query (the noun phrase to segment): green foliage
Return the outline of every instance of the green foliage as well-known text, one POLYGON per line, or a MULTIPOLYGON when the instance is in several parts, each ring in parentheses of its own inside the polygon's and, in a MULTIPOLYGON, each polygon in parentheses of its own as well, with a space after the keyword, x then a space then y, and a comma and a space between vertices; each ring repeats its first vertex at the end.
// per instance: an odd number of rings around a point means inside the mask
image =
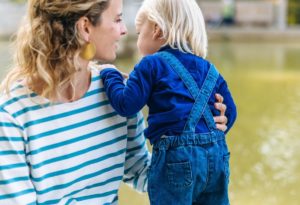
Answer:
POLYGON ((289 0, 288 3, 288 24, 291 25, 300 24, 300 1, 298 0, 289 0))

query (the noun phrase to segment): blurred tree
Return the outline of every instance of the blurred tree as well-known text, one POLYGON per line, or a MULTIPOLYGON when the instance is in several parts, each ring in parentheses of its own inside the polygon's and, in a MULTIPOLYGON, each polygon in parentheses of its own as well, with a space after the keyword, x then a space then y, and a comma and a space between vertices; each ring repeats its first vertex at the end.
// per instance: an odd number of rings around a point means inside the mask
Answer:
POLYGON ((300 1, 298 0, 289 0, 288 3, 288 23, 289 25, 293 25, 300 24, 300 1))
POLYGON ((234 24, 235 18, 235 0, 222 0, 223 8, 222 14, 223 18, 222 23, 224 25, 230 25, 234 24))

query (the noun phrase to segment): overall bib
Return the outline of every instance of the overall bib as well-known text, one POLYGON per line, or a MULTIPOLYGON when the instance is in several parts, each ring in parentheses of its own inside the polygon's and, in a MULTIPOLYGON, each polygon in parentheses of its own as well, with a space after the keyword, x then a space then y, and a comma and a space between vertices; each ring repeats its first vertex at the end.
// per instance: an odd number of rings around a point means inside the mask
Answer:
POLYGON ((195 100, 182 134, 174 136, 162 136, 153 146, 152 160, 148 175, 148 192, 151 205, 191 205, 195 204, 204 205, 229 205, 228 193, 229 173, 229 156, 230 156, 226 142, 224 133, 216 128, 213 116, 207 103, 211 95, 217 81, 219 74, 215 67, 211 64, 210 68, 201 89, 200 89, 191 75, 178 59, 170 53, 166 52, 159 52, 158 55, 163 61, 171 65, 174 70, 181 78, 188 90, 195 100), (195 129, 201 117, 203 117, 209 129, 208 133, 195 133, 195 129))

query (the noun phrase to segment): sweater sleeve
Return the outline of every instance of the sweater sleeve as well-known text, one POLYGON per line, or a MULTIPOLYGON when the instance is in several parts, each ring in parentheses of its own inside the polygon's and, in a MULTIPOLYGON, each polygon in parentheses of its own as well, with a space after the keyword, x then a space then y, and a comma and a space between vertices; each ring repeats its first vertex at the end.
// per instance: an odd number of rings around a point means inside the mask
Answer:
POLYGON ((140 112, 135 116, 128 118, 127 123, 128 134, 127 147, 123 180, 126 183, 130 186, 141 192, 147 192, 147 173, 150 163, 151 159, 151 155, 148 150, 145 138, 143 132, 145 127, 144 123, 144 119, 142 113, 140 112))
POLYGON ((23 134, 22 127, 18 125, 17 121, 9 114, 5 110, 0 110, 0 204, 13 205, 17 204, 22 205, 36 204, 36 193, 30 178, 30 173, 28 164, 26 160, 25 149, 26 140, 23 134))
POLYGON ((150 95, 152 88, 153 83, 153 79, 152 70, 150 64, 147 60, 143 59, 140 63, 136 65, 133 71, 131 72, 126 84, 124 84, 124 80, 121 74, 117 70, 113 69, 105 69, 101 71, 101 75, 106 93, 112 106, 117 112, 119 114, 126 117, 131 116, 135 114, 143 108, 146 104, 150 95))
POLYGON ((226 108, 225 116, 226 116, 228 120, 227 125, 227 129, 225 132, 225 134, 230 130, 234 123, 236 119, 237 115, 237 111, 235 103, 229 90, 226 82, 222 76, 220 75, 219 79, 220 81, 220 85, 217 91, 218 93, 222 95, 224 99, 223 103, 225 104, 227 109, 226 108))

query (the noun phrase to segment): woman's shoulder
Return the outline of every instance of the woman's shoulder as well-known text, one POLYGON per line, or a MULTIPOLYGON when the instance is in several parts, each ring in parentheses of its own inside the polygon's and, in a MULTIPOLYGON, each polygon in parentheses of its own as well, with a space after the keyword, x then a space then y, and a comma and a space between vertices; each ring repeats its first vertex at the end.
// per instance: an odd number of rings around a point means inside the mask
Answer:
POLYGON ((11 88, 7 91, 5 90, 1 92, 0 97, 0 109, 9 112, 11 109, 14 110, 17 108, 22 108, 29 105, 31 101, 27 100, 30 98, 32 98, 36 96, 36 94, 35 94, 23 85, 20 83, 15 83, 15 84, 11 86, 11 88))
POLYGON ((6 89, 1 91, 0 96, 1 101, 3 101, 10 100, 14 98, 22 95, 26 92, 26 88, 20 83, 17 83, 13 84, 7 91, 6 89))

